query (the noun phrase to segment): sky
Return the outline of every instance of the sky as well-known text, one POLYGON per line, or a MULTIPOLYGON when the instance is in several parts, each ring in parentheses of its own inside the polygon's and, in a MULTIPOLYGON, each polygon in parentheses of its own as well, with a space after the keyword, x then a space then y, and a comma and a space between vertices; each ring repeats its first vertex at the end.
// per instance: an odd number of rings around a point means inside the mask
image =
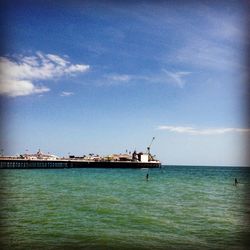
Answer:
POLYGON ((81 155, 92 153, 103 155, 136 150, 144 152, 154 136, 155 138, 151 151, 163 164, 202 165, 246 165, 246 138, 249 138, 250 130, 246 124, 246 100, 247 94, 245 85, 247 73, 246 64, 246 15, 244 3, 239 1, 150 1, 43 1, 12 1, 2 5, 3 19, 1 30, 5 37, 1 51, 0 66, 1 74, 0 97, 3 104, 2 113, 2 141, 1 149, 4 154, 14 155, 26 152, 34 153, 39 149, 61 156, 70 154, 81 155))

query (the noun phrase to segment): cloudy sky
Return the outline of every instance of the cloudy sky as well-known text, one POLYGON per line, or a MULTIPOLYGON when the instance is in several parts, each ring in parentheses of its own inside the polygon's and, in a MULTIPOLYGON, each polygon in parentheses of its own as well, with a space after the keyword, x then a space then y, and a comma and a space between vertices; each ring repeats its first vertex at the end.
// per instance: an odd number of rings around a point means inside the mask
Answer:
POLYGON ((35 4, 31 1, 12 1, 4 6, 3 34, 5 38, 0 60, 1 80, 0 95, 4 104, 4 114, 5 124, 3 131, 2 148, 6 154, 18 154, 26 151, 33 152, 39 149, 63 156, 69 153, 77 155, 92 153, 103 154, 122 153, 126 150, 144 151, 154 135, 156 138, 151 150, 163 163, 172 164, 217 165, 244 165, 245 139, 250 135, 250 129, 246 126, 244 116, 246 95, 245 86, 246 72, 245 57, 247 44, 244 5, 238 1, 219 1, 215 4, 210 1, 178 1, 139 1, 116 3, 112 1, 38 1, 35 4))

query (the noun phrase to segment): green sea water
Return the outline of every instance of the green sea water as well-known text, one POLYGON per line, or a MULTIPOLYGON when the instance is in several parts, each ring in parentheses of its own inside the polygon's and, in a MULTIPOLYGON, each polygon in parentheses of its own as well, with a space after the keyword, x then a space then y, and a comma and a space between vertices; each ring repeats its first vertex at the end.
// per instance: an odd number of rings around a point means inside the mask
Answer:
POLYGON ((169 166, 161 169, 149 170, 149 180, 145 178, 148 170, 144 169, 69 169, 12 170, 1 170, 1 249, 145 249, 244 249, 244 241, 250 230, 247 217, 250 213, 250 168, 224 167, 211 167, 169 166), (235 177, 241 183, 237 186, 233 186, 235 177))

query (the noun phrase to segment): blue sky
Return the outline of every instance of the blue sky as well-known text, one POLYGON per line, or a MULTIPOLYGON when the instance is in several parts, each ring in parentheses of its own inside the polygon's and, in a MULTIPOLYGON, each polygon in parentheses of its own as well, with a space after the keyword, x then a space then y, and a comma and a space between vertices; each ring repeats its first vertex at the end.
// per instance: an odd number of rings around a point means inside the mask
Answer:
POLYGON ((26 151, 33 152, 39 148, 43 151, 57 154, 61 156, 70 154, 81 155, 91 153, 103 154, 122 153, 126 150, 145 150, 152 137, 157 137, 151 150, 163 163, 172 164, 217 165, 245 165, 245 141, 250 131, 245 122, 246 93, 244 84, 247 72, 245 66, 246 30, 244 6, 237 1, 220 1, 216 4, 209 1, 192 1, 185 3, 170 1, 146 1, 115 3, 115 1, 38 1, 34 4, 30 1, 14 2, 5 5, 3 28, 5 36, 4 51, 1 51, 1 70, 3 75, 0 88, 1 97, 5 104, 5 122, 2 148, 6 154, 18 154, 26 151))

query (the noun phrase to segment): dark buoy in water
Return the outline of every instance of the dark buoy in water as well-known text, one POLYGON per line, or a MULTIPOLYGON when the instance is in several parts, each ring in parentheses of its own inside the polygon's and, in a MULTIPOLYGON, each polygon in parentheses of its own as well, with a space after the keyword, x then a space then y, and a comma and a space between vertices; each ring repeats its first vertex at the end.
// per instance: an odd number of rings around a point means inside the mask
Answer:
POLYGON ((147 172, 146 177, 147 182, 149 178, 149 174, 147 172))

